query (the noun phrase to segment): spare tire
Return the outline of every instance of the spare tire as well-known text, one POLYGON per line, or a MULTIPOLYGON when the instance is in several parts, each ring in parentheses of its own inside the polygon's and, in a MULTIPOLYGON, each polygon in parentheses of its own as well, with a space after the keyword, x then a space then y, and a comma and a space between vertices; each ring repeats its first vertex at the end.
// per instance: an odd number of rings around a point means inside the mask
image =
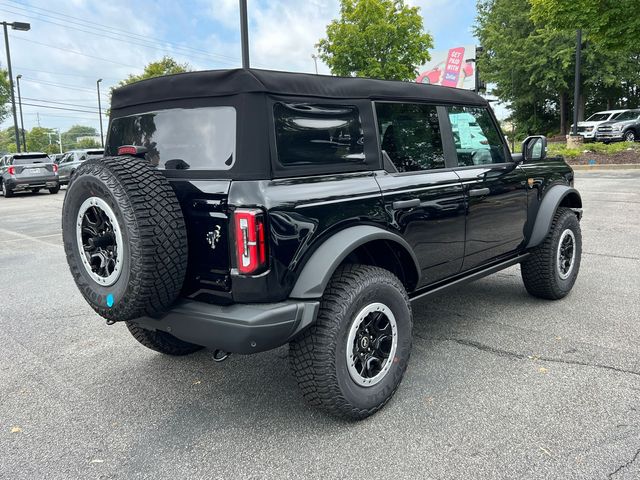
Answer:
POLYGON ((166 311, 177 298, 183 285, 187 266, 187 235, 183 215, 174 190, 161 172, 154 168, 145 160, 125 156, 104 158, 86 161, 77 169, 64 201, 62 216, 63 241, 68 264, 77 285, 86 300, 98 314, 110 321, 126 321, 145 316, 154 316, 166 311))

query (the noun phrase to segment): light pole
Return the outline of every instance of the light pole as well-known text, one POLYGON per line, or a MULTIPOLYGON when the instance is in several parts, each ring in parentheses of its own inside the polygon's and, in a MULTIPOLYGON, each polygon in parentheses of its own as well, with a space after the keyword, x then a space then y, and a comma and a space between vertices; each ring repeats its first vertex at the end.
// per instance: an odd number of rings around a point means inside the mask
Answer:
POLYGON ((247 0, 239 0, 240 6, 240 22, 241 38, 242 60, 242 69, 250 69, 249 51, 248 28, 247 0))
POLYGON ((20 143, 16 110, 12 71, 7 26, 11 26, 13 30, 26 31, 30 30, 30 23, 16 22, 11 23, 5 22, 1 22, 3 26, 6 50, 8 72, 10 83, 12 106, 12 111, 14 120, 15 138, 17 150, 18 154, 20 151, 20 143))
POLYGON ((579 28, 576 33, 575 75, 574 86, 574 101, 573 124, 571 135, 577 138, 578 134, 578 125, 580 97, 580 85, 581 63, 581 55, 582 33, 579 28))
POLYGON ((101 106, 100 89, 100 83, 103 79, 98 79, 96 83, 97 87, 98 104, 99 112, 100 133, 101 139, 101 145, 103 149, 104 147, 103 129, 102 120, 101 106))
POLYGON ((318 75, 318 71, 317 60, 318 57, 314 54, 311 55, 311 56, 314 61, 315 69, 315 74, 318 75))
POLYGON ((21 132, 24 150, 25 152, 28 151, 26 141, 23 117, 21 98, 20 83, 20 79, 23 77, 20 73, 16 78, 17 87, 18 95, 18 99, 20 118, 20 122, 21 132))

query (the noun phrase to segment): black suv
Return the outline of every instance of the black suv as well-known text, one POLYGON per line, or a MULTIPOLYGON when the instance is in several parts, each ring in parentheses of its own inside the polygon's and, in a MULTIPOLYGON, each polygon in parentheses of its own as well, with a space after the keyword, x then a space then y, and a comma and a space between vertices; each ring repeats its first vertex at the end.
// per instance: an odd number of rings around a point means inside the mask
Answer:
POLYGON ((215 349, 214 358, 265 351, 289 343, 291 365, 306 400, 339 416, 362 419, 384 406, 399 385, 408 364, 412 340, 412 301, 520 263, 526 289, 535 296, 558 300, 569 293, 579 271, 581 251, 581 197, 573 187, 573 170, 561 159, 546 158, 545 137, 531 137, 523 143, 523 154, 512 156, 487 101, 471 92, 423 84, 242 69, 188 73, 146 80, 114 91, 105 157, 81 164, 67 193, 63 211, 64 246, 72 274, 87 302, 110 323, 123 321, 139 343, 165 354, 184 355, 205 347, 215 349))

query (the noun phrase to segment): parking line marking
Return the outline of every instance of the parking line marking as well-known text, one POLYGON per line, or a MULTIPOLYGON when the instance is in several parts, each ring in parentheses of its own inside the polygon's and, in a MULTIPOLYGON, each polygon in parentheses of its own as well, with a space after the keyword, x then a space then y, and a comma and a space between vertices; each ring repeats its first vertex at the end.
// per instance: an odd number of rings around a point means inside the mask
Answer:
MULTIPOLYGON (((50 235, 39 237, 33 237, 21 233, 8 230, 0 228, 0 234, 7 235, 13 235, 20 238, 16 239, 10 240, 9 241, 21 240, 20 239, 24 240, 28 240, 32 241, 49 246, 56 247, 63 247, 61 245, 50 243, 40 239, 40 238, 44 238, 50 235)), ((50 236, 55 236, 54 234, 50 236)))

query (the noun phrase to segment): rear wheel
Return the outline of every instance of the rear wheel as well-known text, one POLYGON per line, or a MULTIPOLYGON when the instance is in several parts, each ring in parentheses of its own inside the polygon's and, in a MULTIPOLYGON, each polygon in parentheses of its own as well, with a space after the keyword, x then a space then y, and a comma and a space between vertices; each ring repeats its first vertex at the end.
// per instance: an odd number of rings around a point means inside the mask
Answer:
POLYGON ((181 356, 193 353, 203 348, 203 347, 183 341, 175 337, 168 333, 161 331, 151 331, 140 327, 130 322, 127 322, 127 327, 131 334, 139 343, 152 350, 165 354, 175 356, 181 356))
POLYGON ((3 179, 2 184, 2 189, 3 195, 5 198, 9 198, 13 196, 14 194, 14 192, 10 190, 7 186, 5 181, 3 179))
POLYGON ((409 360, 412 338, 412 317, 409 299, 401 282, 389 271, 376 267, 360 265, 346 265, 338 270, 332 278, 322 299, 316 323, 306 330, 290 344, 290 363, 305 398, 311 405, 319 406, 334 415, 354 419, 362 419, 378 411, 390 400, 401 382, 409 360))
POLYGON ((580 225, 576 215, 570 208, 559 208, 554 217, 550 231, 542 244, 534 248, 527 259, 521 265, 521 272, 525 287, 531 295, 541 298, 554 300, 562 298, 570 292, 576 280, 580 268, 582 242, 580 225))

